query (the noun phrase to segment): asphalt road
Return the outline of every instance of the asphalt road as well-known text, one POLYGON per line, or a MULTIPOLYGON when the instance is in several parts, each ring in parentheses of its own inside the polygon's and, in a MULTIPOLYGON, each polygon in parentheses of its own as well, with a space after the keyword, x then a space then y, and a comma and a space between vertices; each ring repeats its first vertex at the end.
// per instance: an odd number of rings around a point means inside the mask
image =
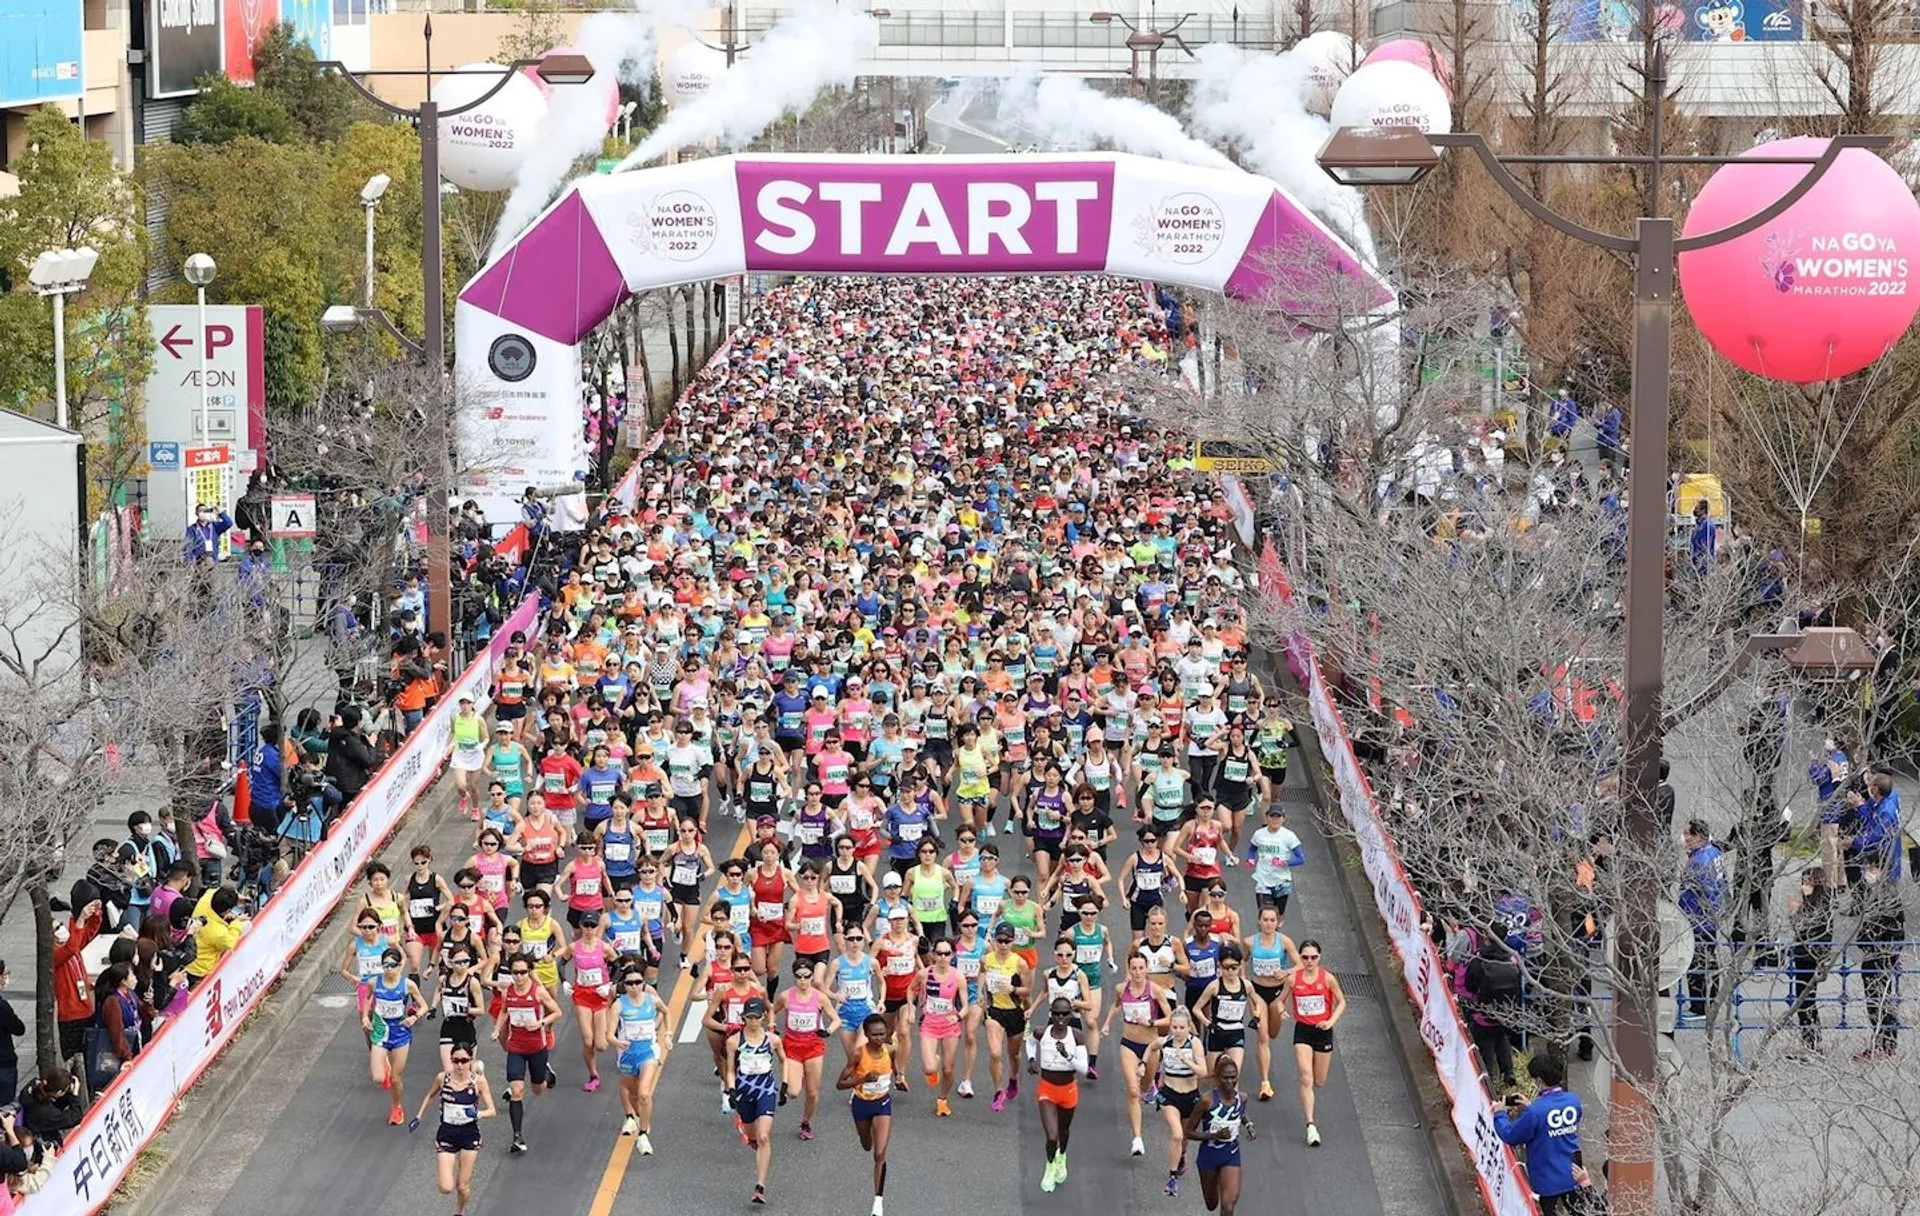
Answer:
MULTIPOLYGON (((212 1112, 212 1133, 188 1159, 172 1161, 138 1208, 178 1216, 344 1216, 453 1211, 435 1189, 431 1121, 417 1136, 386 1124, 387 1095, 372 1085, 350 988, 336 976, 292 1014, 262 1071, 212 1112)), ((1432 1216, 1443 1208, 1399 1063, 1391 1057, 1372 978, 1355 974, 1359 945, 1335 886, 1332 853, 1314 823, 1303 789, 1289 789, 1290 822, 1304 838, 1309 865, 1299 874, 1286 928, 1294 938, 1318 937, 1352 997, 1332 1075, 1317 1114, 1325 1146, 1305 1148, 1290 1056, 1283 1050, 1275 1060, 1276 1100, 1251 1107, 1263 1136, 1246 1148, 1246 1211, 1364 1216, 1432 1216)), ((506 1112, 487 1124, 470 1214, 555 1212, 591 1215, 748 1210, 753 1161, 720 1111, 705 1041, 684 1042, 672 1055, 657 1092, 653 1157, 641 1158, 618 1136, 620 1113, 611 1058, 604 1058, 602 1090, 583 1094, 584 1070, 569 1016, 554 1058, 562 1084, 529 1104, 525 1127, 532 1153, 509 1158, 506 1112)), ((955 1103, 955 1117, 937 1120, 922 1089, 897 1097, 888 1191, 889 1212, 989 1216, 1039 1210, 1069 1212, 1201 1211, 1197 1182, 1190 1175, 1176 1200, 1163 1196, 1165 1129, 1147 1111, 1145 1158, 1128 1159, 1123 1086, 1112 1064, 1117 1047, 1103 1052, 1104 1078, 1082 1086, 1068 1181, 1051 1196, 1040 1193, 1041 1137, 1029 1083, 1017 1104, 994 1116, 985 1097, 955 1103)), ((771 1210, 805 1216, 869 1211, 870 1165, 857 1146, 843 1096, 822 1097, 815 1141, 797 1141, 798 1103, 780 1111, 769 1191, 771 1210)), ((410 1111, 437 1067, 436 1023, 422 1022, 406 1073, 410 1111)), ((471 827, 443 809, 428 837, 443 862, 467 856, 471 827)), ((503 1071, 500 1051, 489 1043, 480 1053, 497 1083, 503 1071)), ((1250 915, 1250 886, 1238 870, 1234 905, 1250 915)), ((339 959, 314 953, 298 965, 334 969, 339 959)), ((388 860, 415 842, 403 834, 388 860)), ((672 971, 662 975, 663 996, 673 992, 672 971)), ((1124 943, 1124 921, 1108 920, 1124 943)), ((984 1062, 974 1084, 987 1090, 984 1062)))

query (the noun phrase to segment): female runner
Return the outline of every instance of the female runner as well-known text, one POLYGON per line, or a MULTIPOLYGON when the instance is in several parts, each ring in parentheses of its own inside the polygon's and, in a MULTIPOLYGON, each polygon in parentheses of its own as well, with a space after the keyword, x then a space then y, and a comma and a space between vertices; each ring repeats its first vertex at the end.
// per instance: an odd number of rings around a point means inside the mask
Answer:
POLYGON ((963 1100, 975 1097, 971 1079, 976 1064, 985 1007, 981 997, 979 981, 982 960, 988 947, 987 937, 979 929, 980 919, 974 912, 965 911, 958 917, 959 934, 955 942, 954 964, 966 981, 966 1005, 962 1015, 963 1037, 963 1056, 959 1079, 955 1091, 963 1100))
POLYGON ((1146 960, 1149 979, 1173 1000, 1181 986, 1181 973, 1188 965, 1183 942, 1168 932, 1165 907, 1155 907, 1148 914, 1141 939, 1134 949, 1146 960))
POLYGON ((1107 1030, 1116 1014, 1122 1019, 1121 1042, 1124 1050, 1134 1058, 1121 1057, 1127 1097, 1126 1108, 1131 1135, 1130 1156, 1143 1156, 1141 1097, 1145 1057, 1157 1037, 1168 1032, 1171 1003, 1164 991, 1149 980, 1146 957, 1136 951, 1127 957, 1126 978, 1117 985, 1114 1003, 1105 1017, 1102 1032, 1107 1030))
POLYGON ((760 846, 756 867, 750 872, 751 904, 750 940, 752 969, 769 994, 778 990, 781 947, 790 940, 787 926, 788 903, 797 886, 782 861, 782 851, 778 842, 770 841, 760 846))
POLYGON ((1170 881, 1170 860, 1163 851, 1159 831, 1147 825, 1139 831, 1139 848, 1122 863, 1118 876, 1118 890, 1123 893, 1128 905, 1131 932, 1130 949, 1139 947, 1149 916, 1156 910, 1161 910, 1163 928, 1165 923, 1165 906, 1169 897, 1177 901, 1184 901, 1181 886, 1170 881))
POLYGON ((1280 931, 1280 909, 1268 903, 1259 910, 1257 931, 1244 939, 1250 981, 1263 1010, 1261 1015, 1262 1033, 1256 1038, 1257 1056, 1261 1076, 1258 1097, 1263 1102, 1271 1100, 1275 1093, 1270 1081, 1272 1041, 1278 1036, 1284 1017, 1280 996, 1286 975, 1299 964, 1298 951, 1293 941, 1280 931))
POLYGON ((743 1142, 755 1152, 755 1184, 749 1201, 756 1206, 766 1204, 766 1183, 772 1155, 771 1136, 775 1112, 785 1086, 786 1057, 780 1038, 767 1027, 769 1008, 764 998, 755 995, 742 1006, 740 1028, 729 1035, 723 1070, 723 1086, 729 1094, 743 1142))
POLYGON ((588 1074, 582 1087, 585 1092, 595 1092, 599 1088, 598 1055, 610 1045, 607 1014, 614 992, 611 976, 613 956, 604 938, 601 917, 599 911, 589 911, 579 916, 580 937, 571 944, 570 953, 573 969, 571 997, 580 1034, 582 1055, 588 1074))
POLYGON ((921 1052, 926 1081, 930 1089, 936 1089, 935 1114, 942 1117, 952 1114, 948 1099, 956 1080, 955 1066, 962 1033, 962 1024, 968 1007, 966 978, 954 967, 955 947, 951 942, 940 941, 932 948, 933 964, 921 977, 923 1016, 920 1027, 921 1052))
MULTIPOLYGON (((766 996, 746 961, 736 947, 721 946, 732 939, 724 933, 715 938, 712 970, 708 980, 709 987, 708 1008, 703 1020, 716 1064, 724 1078, 726 1070, 726 1046, 728 1039, 745 1027, 744 1011, 749 1001, 766 996)), ((731 1111, 727 1086, 723 1085, 721 1093, 721 1114, 731 1111)))
MULTIPOLYGON (((679 914, 679 939, 685 949, 698 939, 702 884, 714 871, 714 861, 705 844, 701 842, 697 825, 691 822, 683 822, 678 827, 675 842, 665 855, 664 864, 669 890, 679 914)), ((695 961, 689 973, 698 976, 699 964, 695 961)))
POLYGON ((923 950, 934 942, 948 939, 951 935, 950 908, 958 898, 958 885, 952 873, 938 862, 938 845, 932 839, 921 839, 917 849, 917 862, 904 876, 913 922, 923 950))
POLYGON ((812 1120, 817 1108, 823 1073, 826 1038, 840 1030, 840 1021, 825 993, 815 986, 816 966, 810 959, 796 958, 793 968, 794 985, 777 995, 773 1009, 773 1024, 777 1026, 785 1049, 787 1064, 786 1086, 789 1093, 797 1089, 804 1094, 799 1139, 813 1139, 812 1120))
POLYGON ((474 970, 479 961, 477 942, 459 942, 446 949, 446 973, 438 992, 440 1019, 439 1047, 443 1072, 452 1070, 452 1056, 463 1048, 470 1056, 477 1045, 476 1021, 484 1007, 483 987, 474 970))
POLYGON ((380 975, 368 986, 368 998, 362 1009, 361 1021, 369 1039, 370 1070, 374 1080, 393 1094, 388 1123, 397 1127, 405 1121, 403 1110, 404 1071, 411 1041, 411 1028, 427 1007, 416 984, 404 974, 405 956, 397 947, 387 946, 382 954, 380 975))
POLYGON ((1050 1193, 1068 1177, 1067 1155, 1071 1126, 1078 1101, 1078 1077, 1089 1072, 1089 1053, 1071 1024, 1075 1018, 1074 1004, 1064 997, 1054 999, 1049 1006, 1047 1027, 1039 1037, 1036 1050, 1040 1076, 1035 1098, 1046 1143, 1046 1165, 1040 1184, 1042 1191, 1050 1193))
POLYGON ((1186 1119, 1185 1134, 1199 1144, 1196 1162, 1206 1209, 1224 1216, 1233 1216, 1240 1196, 1242 1179, 1241 1140, 1253 1141, 1257 1135, 1248 1111, 1245 1097, 1238 1089, 1239 1067, 1231 1058, 1218 1060, 1214 1074, 1216 1084, 1186 1119))
POLYGON ((1187 1169, 1185 1129, 1187 1119, 1196 1108, 1199 1100, 1198 1085, 1205 1061, 1203 1044, 1193 1031, 1190 1013, 1181 1005, 1171 1004, 1168 1033, 1155 1041, 1148 1051, 1145 1066, 1146 1075, 1160 1078, 1153 1095, 1162 1110, 1169 1132, 1168 1155, 1169 1168, 1165 1191, 1168 1196, 1177 1195, 1179 1179, 1187 1169))
POLYGON ((1258 1041, 1265 1038, 1265 1028, 1260 1022, 1265 1003, 1258 1002, 1243 976, 1241 950, 1235 943, 1222 944, 1218 978, 1203 991, 1195 1004, 1194 1013, 1206 1026, 1205 1043, 1210 1064, 1209 1072, 1214 1072, 1221 1057, 1230 1060, 1237 1070, 1243 1065, 1246 1036, 1251 1031, 1258 1041))
POLYGON ((662 1033, 666 1006, 640 969, 630 969, 622 976, 621 993, 612 1008, 615 1040, 619 1050, 617 1066, 621 1099, 624 1115, 621 1135, 637 1135, 636 1150, 643 1156, 652 1155, 650 1125, 654 1092, 671 1045, 671 1036, 662 1033))
POLYGON ((1306 1145, 1319 1146, 1322 1140, 1315 1124, 1315 1097, 1317 1089, 1325 1086, 1332 1060, 1334 1026, 1345 1011, 1347 1001, 1336 977, 1321 967, 1322 948, 1318 940, 1306 939, 1299 944, 1300 965, 1285 981, 1280 999, 1284 1009, 1290 1000, 1295 1026, 1293 1035, 1294 1053, 1299 1076, 1299 1089, 1306 1125, 1306 1145))
POLYGON ((895 1062, 889 1043, 890 1035, 885 1019, 877 1013, 869 1013, 860 1025, 861 1045, 858 1054, 850 1059, 837 1078, 837 1089, 851 1091, 851 1113, 862 1149, 872 1152, 874 1199, 870 1216, 883 1216, 883 1200, 887 1170, 887 1152, 890 1139, 895 1062))
POLYGON ((409 1131, 417 1131, 429 1107, 438 1102, 440 1110, 435 1140, 438 1190, 442 1194, 455 1194, 457 1216, 464 1216, 471 1196, 472 1176, 482 1142, 477 1119, 496 1117, 497 1109, 492 1092, 483 1080, 471 1044, 453 1049, 444 1068, 431 1080, 418 1112, 409 1122, 409 1131))
POLYGON ((1012 949, 1016 931, 1011 925, 1001 924, 994 930, 994 945, 981 961, 981 984, 987 1000, 987 1035, 989 1075, 995 1091, 991 1107, 996 1114, 1018 1093, 1018 1064, 1011 1045, 1023 1041, 1025 1032, 1025 995, 1031 984, 1031 969, 1024 958, 1012 949))
POLYGON ((844 950, 830 965, 825 986, 829 995, 836 1003, 842 1043, 849 1062, 855 1059, 866 1019, 876 1012, 878 970, 872 957, 866 951, 866 930, 857 923, 850 923, 843 934, 844 950))

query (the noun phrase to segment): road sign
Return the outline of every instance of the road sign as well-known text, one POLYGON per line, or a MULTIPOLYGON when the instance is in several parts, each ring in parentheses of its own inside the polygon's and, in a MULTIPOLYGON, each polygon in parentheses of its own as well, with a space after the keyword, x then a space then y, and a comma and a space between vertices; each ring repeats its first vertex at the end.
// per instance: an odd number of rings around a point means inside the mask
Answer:
POLYGON ((191 470, 217 467, 228 464, 231 460, 231 449, 224 443, 204 446, 186 448, 184 452, 184 468, 191 470))
POLYGON ((276 494, 271 497, 272 534, 277 539, 289 539, 312 538, 316 536, 315 499, 312 494, 276 494))
POLYGON ((264 341, 261 309, 251 305, 208 305, 203 328, 199 309, 193 305, 154 305, 147 310, 154 335, 153 362, 146 393, 148 433, 184 441, 200 438, 203 360, 206 380, 207 438, 245 449, 259 446, 264 437, 255 433, 264 422, 264 341))
POLYGON ((1267 474, 1273 472, 1273 463, 1258 445, 1244 442, 1226 441, 1196 441, 1193 450, 1194 467, 1198 471, 1243 474, 1267 474))
POLYGON ((165 442, 150 442, 149 447, 149 464, 154 471, 177 472, 181 466, 181 449, 179 443, 165 442))

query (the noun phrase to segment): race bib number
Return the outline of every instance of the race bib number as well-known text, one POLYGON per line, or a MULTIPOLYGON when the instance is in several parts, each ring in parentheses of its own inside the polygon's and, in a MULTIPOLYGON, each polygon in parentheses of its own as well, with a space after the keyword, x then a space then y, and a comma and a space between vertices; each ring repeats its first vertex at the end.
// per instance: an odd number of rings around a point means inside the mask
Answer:
POLYGON ((890 954, 887 959, 886 973, 891 976, 899 976, 911 974, 915 966, 915 961, 912 955, 906 954, 890 954))
POLYGON ((1156 891, 1160 889, 1163 875, 1160 871, 1137 871, 1135 875, 1135 884, 1138 891, 1156 891))
POLYGON ((819 937, 825 935, 827 926, 827 918, 822 915, 802 916, 799 921, 799 929, 801 934, 810 937, 819 937))
POLYGON ((925 1011, 931 1015, 952 1015, 955 1010, 955 1003, 953 999, 939 996, 930 996, 926 998, 925 1011))
POLYGON ((409 915, 415 919, 426 919, 434 916, 436 912, 436 901, 430 898, 417 898, 409 900, 409 915))
POLYGON ((1075 963, 1082 965, 1089 965, 1099 963, 1103 956, 1103 948, 1097 944, 1092 945, 1079 945, 1075 947, 1075 963))
POLYGON ((755 918, 765 923, 781 920, 784 914, 784 905, 776 902, 763 901, 754 905, 755 918))
POLYGON ((871 997, 871 982, 864 978, 844 979, 841 984, 844 1001, 850 1004, 867 1003, 871 997))
POLYGON ((536 1008, 516 1006, 509 1009, 509 1023, 512 1027, 525 1030, 529 1030, 538 1026, 540 1020, 536 1008))
POLYGON ((899 825, 899 836, 902 841, 909 842, 916 842, 924 835, 925 828, 923 824, 911 822, 904 822, 899 825))
POLYGON ((789 1009, 787 1019, 788 1031, 795 1033, 816 1033, 819 1023, 819 1015, 817 1010, 797 1010, 789 1009))
POLYGON ((1317 1018, 1326 1014, 1328 1010, 1326 994, 1308 994, 1297 997, 1296 1002, 1296 1011, 1298 1016, 1306 1018, 1317 1018))
MULTIPOLYGON (((623 863, 631 859, 633 855, 633 851, 631 843, 623 841, 607 841, 604 846, 604 854, 607 861, 613 863, 623 863)), ((665 833, 660 833, 664 844, 665 833)))
POLYGON ((1212 846, 1195 846, 1190 853, 1194 863, 1203 866, 1211 866, 1217 863, 1218 849, 1212 846))

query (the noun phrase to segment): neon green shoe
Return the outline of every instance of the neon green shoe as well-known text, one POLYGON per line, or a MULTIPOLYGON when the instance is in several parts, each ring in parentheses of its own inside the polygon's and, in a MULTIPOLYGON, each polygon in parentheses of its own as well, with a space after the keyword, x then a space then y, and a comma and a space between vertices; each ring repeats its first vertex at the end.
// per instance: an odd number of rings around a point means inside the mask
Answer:
POLYGON ((1040 1183, 1041 1190, 1045 1193, 1052 1193, 1057 1185, 1057 1159, 1049 1161, 1044 1170, 1040 1183))
POLYGON ((1056 1184, 1062 1183, 1067 1179, 1068 1171, 1066 1152, 1062 1151, 1055 1157, 1055 1178, 1056 1184))

